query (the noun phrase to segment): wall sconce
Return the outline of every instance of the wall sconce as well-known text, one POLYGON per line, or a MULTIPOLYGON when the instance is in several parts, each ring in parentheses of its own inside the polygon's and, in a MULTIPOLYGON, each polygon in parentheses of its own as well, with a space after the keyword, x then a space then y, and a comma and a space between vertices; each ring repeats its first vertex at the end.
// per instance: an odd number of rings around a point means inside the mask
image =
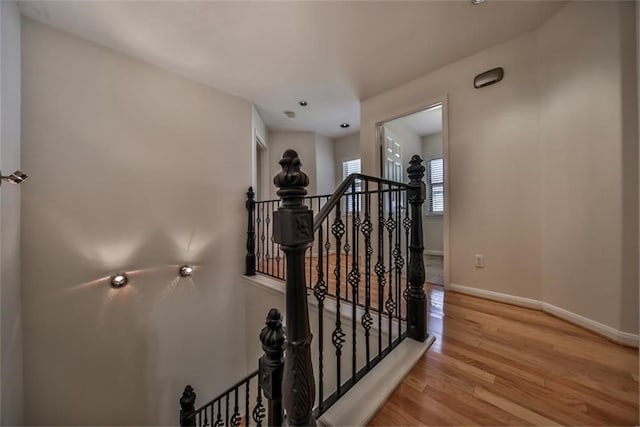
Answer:
POLYGON ((20 184, 29 179, 28 175, 18 170, 16 170, 10 175, 6 176, 2 176, 0 172, 0 179, 1 177, 0 183, 0 185, 2 181, 6 181, 13 184, 20 184))
POLYGON ((179 272, 180 276, 183 277, 188 277, 192 275, 193 271, 193 267, 189 265, 184 265, 180 267, 179 272))
POLYGON ((492 69, 475 76, 474 81, 474 88, 478 89, 484 87, 494 84, 502 80, 504 76, 504 70, 501 66, 496 68, 492 69))
POLYGON ((110 282, 112 287, 115 288, 120 288, 124 286, 128 283, 128 278, 126 274, 127 273, 117 273, 119 274, 112 275, 110 278, 110 282))

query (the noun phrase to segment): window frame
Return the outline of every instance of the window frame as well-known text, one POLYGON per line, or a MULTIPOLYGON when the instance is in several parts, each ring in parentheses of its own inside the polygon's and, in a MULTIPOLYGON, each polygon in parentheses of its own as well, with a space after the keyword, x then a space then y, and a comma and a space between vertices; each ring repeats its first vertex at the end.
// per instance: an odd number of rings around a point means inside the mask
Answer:
POLYGON ((444 157, 440 156, 441 157, 434 157, 427 160, 427 168, 426 172, 427 184, 427 209, 426 216, 444 216, 446 208, 445 187, 445 164, 444 157), (432 163, 436 161, 441 161, 442 165, 442 181, 432 182, 432 173, 431 175, 432 163), (442 194, 442 210, 434 210, 433 196, 435 187, 440 187, 442 190, 438 192, 442 194))

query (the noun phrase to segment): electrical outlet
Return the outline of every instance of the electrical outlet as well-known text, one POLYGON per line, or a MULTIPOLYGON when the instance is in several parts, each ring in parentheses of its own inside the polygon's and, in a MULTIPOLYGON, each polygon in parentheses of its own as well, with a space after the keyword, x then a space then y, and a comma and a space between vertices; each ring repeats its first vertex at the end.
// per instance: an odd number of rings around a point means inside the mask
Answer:
POLYGON ((484 268, 485 264, 484 259, 484 255, 480 254, 476 254, 475 257, 475 267, 478 268, 484 268))

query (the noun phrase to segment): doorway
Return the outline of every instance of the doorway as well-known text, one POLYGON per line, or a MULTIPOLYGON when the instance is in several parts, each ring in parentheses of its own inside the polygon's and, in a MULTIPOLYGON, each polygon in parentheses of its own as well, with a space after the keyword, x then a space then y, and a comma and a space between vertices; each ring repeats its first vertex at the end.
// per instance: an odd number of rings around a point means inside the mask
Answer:
POLYGON ((266 145, 256 134, 255 141, 255 163, 256 167, 255 180, 256 178, 255 187, 255 192, 256 200, 266 200, 268 197, 268 188, 265 186, 268 185, 268 179, 266 175, 268 172, 268 165, 264 162, 268 162, 267 149, 266 145))
POLYGON ((433 285, 445 286, 448 282, 445 265, 448 261, 445 256, 448 240, 447 225, 448 227, 447 214, 448 201, 446 171, 446 129, 444 122, 445 102, 436 102, 421 109, 386 121, 378 124, 378 132, 380 148, 380 168, 383 178, 403 182, 408 182, 406 170, 412 155, 417 154, 424 160, 426 188, 427 192, 423 210, 423 229, 425 252, 426 282, 433 285))

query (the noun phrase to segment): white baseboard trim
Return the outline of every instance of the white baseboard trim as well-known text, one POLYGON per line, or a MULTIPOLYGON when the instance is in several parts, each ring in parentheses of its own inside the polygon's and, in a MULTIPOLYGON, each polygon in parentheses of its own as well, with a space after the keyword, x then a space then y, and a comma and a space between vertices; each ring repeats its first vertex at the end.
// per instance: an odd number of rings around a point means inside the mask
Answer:
POLYGON ((640 335, 624 332, 582 316, 551 304, 537 300, 481 289, 450 283, 449 290, 461 293, 519 306, 539 310, 545 312, 600 335, 605 337, 616 343, 631 347, 638 348, 640 340, 640 335))
POLYGON ((407 338, 378 364, 371 373, 365 376, 355 385, 318 419, 318 424, 322 426, 365 426, 387 400, 391 394, 435 340, 435 336, 430 336, 425 342, 421 343, 407 338))
POLYGON ((443 256, 444 256, 444 252, 441 250, 425 250, 425 255, 443 256))

